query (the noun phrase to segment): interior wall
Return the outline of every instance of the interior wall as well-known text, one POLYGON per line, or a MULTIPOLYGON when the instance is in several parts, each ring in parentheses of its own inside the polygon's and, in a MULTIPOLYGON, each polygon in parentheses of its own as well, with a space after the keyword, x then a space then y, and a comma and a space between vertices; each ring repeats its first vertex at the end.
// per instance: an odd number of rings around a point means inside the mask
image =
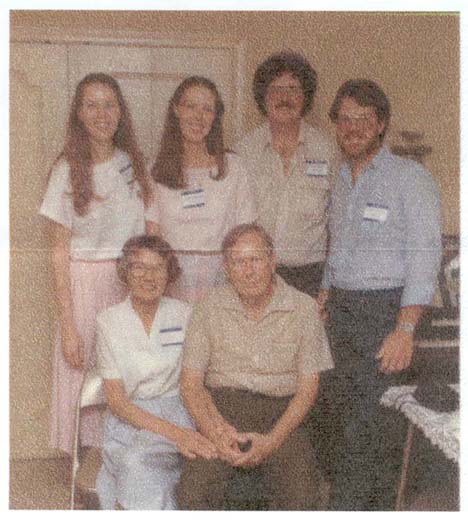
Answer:
MULTIPOLYGON (((39 28, 46 35, 50 29, 68 36, 70 32, 83 30, 94 32, 97 37, 104 31, 133 32, 140 31, 171 35, 182 34, 218 36, 244 42, 246 83, 249 87, 247 102, 243 109, 243 127, 246 132, 262 120, 250 95, 250 86, 256 66, 271 53, 286 48, 304 52, 319 74, 319 85, 312 114, 307 119, 333 133, 333 128, 326 115, 337 89, 345 80, 355 77, 366 77, 377 81, 387 93, 392 103, 393 114, 388 139, 389 144, 399 143, 399 130, 412 130, 424 133, 424 143, 433 149, 425 162, 439 184, 443 207, 444 233, 459 234, 460 127, 459 122, 459 17, 454 14, 315 12, 189 12, 35 11, 12 11, 11 16, 11 39, 18 32, 28 28, 39 28)), ((44 456, 50 453, 45 444, 46 409, 34 414, 39 422, 37 427, 39 446, 34 448, 24 444, 27 428, 21 421, 23 416, 29 416, 27 404, 21 414, 14 401, 22 395, 29 378, 26 372, 12 384, 12 453, 21 456, 44 456)), ((20 330, 28 340, 34 331, 34 322, 24 321, 33 318, 34 303, 24 303, 21 314, 12 309, 11 320, 12 336, 20 330)), ((43 180, 36 188, 38 195, 24 196, 20 183, 11 195, 13 214, 32 198, 38 203, 45 184, 43 180)), ((43 265, 39 265, 34 277, 45 286, 49 286, 49 277, 43 265)), ((15 237, 15 228, 22 228, 22 217, 19 213, 12 222, 12 242, 15 237)), ((26 349, 25 362, 34 365, 35 348, 26 349)), ((44 399, 44 406, 48 405, 47 388, 41 388, 39 393, 44 399)), ((37 342, 41 346, 51 343, 46 336, 37 342)), ((50 348, 42 347, 42 354, 49 358, 50 348)), ((12 354, 12 366, 16 361, 16 354, 12 354)), ((12 169, 11 176, 13 183, 15 174, 12 169)))

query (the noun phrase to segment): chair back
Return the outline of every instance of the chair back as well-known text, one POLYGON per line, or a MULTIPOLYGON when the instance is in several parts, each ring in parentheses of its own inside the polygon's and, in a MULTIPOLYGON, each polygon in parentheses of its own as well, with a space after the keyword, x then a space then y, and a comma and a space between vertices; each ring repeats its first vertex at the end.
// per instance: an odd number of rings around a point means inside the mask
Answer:
POLYGON ((77 477, 80 466, 80 437, 79 439, 81 424, 81 410, 86 407, 106 405, 106 398, 103 386, 103 380, 95 368, 91 368, 86 373, 81 387, 79 399, 76 404, 75 417, 74 437, 72 455, 72 471, 71 486, 70 505, 71 509, 75 509, 76 499, 77 477))

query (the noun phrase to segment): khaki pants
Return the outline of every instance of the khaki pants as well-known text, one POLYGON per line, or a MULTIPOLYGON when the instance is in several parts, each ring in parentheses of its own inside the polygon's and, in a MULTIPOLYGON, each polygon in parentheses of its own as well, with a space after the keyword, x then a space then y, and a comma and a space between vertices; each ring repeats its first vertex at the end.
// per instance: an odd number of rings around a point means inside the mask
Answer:
MULTIPOLYGON (((307 431, 303 426, 299 426, 276 452, 263 463, 255 468, 262 476, 262 483, 265 489, 265 497, 269 502, 269 510, 309 510, 316 509, 319 498, 319 481, 320 477, 316 464, 315 453, 307 431)), ((181 479, 177 490, 179 508, 187 510, 223 510, 230 478, 234 475, 237 469, 220 460, 207 460, 199 458, 194 460, 184 460, 181 479)), ((224 388, 211 390, 214 402, 225 419, 240 431, 264 433, 270 431, 287 407, 291 397, 276 398, 241 390, 224 388)))

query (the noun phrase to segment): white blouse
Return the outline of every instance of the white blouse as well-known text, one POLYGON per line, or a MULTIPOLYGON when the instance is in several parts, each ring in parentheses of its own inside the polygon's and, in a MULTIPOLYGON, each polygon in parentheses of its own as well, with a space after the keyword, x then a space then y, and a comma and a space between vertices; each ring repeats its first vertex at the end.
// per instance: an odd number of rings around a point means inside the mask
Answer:
POLYGON ((90 203, 88 212, 81 217, 74 211, 68 163, 61 159, 52 170, 47 190, 39 213, 71 230, 71 259, 76 260, 105 260, 119 258, 124 243, 131 237, 145 232, 145 220, 155 221, 155 211, 153 206, 145 212, 139 184, 135 178, 129 156, 125 152, 117 150, 113 158, 108 161, 95 165, 93 171, 94 190, 99 199, 93 199, 90 203))
POLYGON ((97 338, 96 345, 98 369, 103 379, 121 379, 129 399, 147 399, 159 396, 172 396, 178 394, 182 345, 190 312, 190 305, 168 297, 162 297, 149 336, 145 331, 142 321, 133 308, 130 298, 101 312, 97 318, 97 338))
POLYGON ((181 251, 187 250, 202 251, 219 251, 224 237, 231 228, 239 224, 253 222, 257 217, 255 202, 243 162, 237 155, 227 153, 227 173, 225 178, 221 180, 214 180, 213 176, 217 175, 217 168, 190 169, 188 173, 188 188, 179 190, 171 189, 161 184, 156 185, 154 221, 159 224, 162 236, 168 241, 173 249, 181 251))

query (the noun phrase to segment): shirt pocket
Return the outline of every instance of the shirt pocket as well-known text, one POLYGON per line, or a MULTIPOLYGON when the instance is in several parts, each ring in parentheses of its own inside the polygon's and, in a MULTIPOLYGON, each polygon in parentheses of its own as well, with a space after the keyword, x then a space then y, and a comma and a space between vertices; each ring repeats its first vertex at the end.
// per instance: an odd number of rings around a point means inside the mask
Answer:
POLYGON ((295 356, 298 348, 294 342, 273 342, 268 349, 261 354, 261 358, 259 360, 260 366, 265 373, 282 374, 294 372, 296 369, 296 360, 295 356))
POLYGON ((360 219, 360 229, 362 238, 375 239, 382 239, 388 237, 391 230, 390 223, 392 219, 392 214, 388 205, 382 204, 368 204, 362 208, 360 219))
POLYGON ((292 199, 291 203, 292 209, 295 209, 297 214, 309 222, 314 223, 319 222, 323 220, 328 206, 329 194, 328 180, 323 177, 311 177, 302 181, 297 187, 295 192, 295 196, 291 195, 292 199))

